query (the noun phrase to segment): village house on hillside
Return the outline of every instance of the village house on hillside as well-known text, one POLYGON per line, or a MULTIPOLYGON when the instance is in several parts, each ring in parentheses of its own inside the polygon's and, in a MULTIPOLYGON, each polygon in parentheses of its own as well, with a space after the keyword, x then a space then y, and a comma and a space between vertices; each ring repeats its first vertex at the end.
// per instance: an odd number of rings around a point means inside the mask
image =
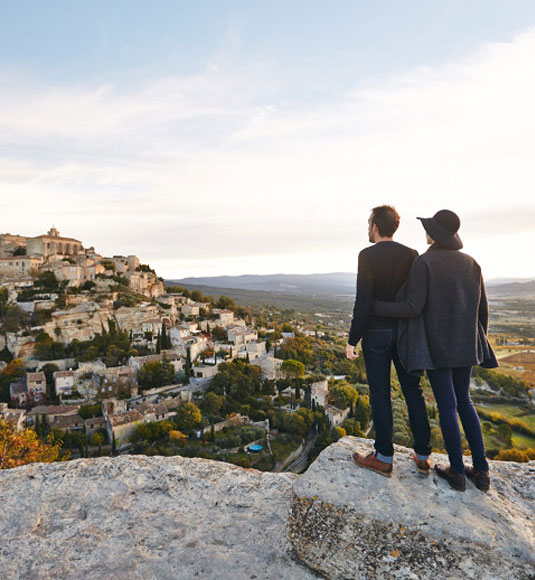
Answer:
POLYGON ((45 418, 45 420, 50 427, 55 423, 58 418, 63 417, 73 416, 77 415, 80 408, 80 405, 41 405, 33 408, 26 414, 26 420, 28 424, 35 424, 35 417, 38 415, 45 418))
POLYGON ((276 358, 270 354, 266 354, 255 359, 251 364, 259 366, 261 370, 261 378, 274 380, 283 378, 285 374, 281 371, 281 367, 283 360, 276 358))
POLYGON ((315 382, 310 385, 310 396, 315 405, 325 407, 327 403, 327 399, 329 391, 329 387, 327 379, 322 381, 315 382))
POLYGON ((68 395, 72 393, 73 388, 75 384, 75 376, 73 370, 67 370, 65 371, 54 371, 53 376, 54 386, 55 392, 58 397, 62 395, 68 395))
POLYGON ((116 414, 107 415, 107 427, 109 440, 112 441, 114 437, 118 445, 121 445, 128 442, 130 438, 137 426, 145 422, 142 414, 136 409, 116 414))
POLYGON ((14 409, 8 408, 8 404, 3 401, 0 405, 0 419, 10 421, 15 424, 16 431, 19 431, 24 428, 26 415, 26 411, 23 409, 14 409))

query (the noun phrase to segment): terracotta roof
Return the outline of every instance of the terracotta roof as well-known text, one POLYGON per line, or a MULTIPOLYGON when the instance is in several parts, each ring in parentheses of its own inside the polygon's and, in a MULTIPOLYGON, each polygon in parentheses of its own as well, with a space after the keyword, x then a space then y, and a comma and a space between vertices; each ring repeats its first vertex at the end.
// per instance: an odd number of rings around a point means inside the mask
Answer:
POLYGON ((89 418, 85 420, 85 425, 87 426, 91 424, 92 425, 98 424, 105 425, 107 421, 105 417, 101 416, 99 417, 89 418))
POLYGON ((117 414, 108 415, 108 419, 111 423, 112 427, 143 420, 143 415, 138 411, 134 409, 134 410, 129 411, 117 414))
POLYGON ((235 326, 228 329, 227 330, 228 332, 233 334, 236 335, 255 334, 256 332, 255 330, 244 327, 239 326, 235 326))
POLYGON ((11 396, 16 395, 23 393, 27 393, 27 387, 25 382, 12 382, 14 383, 10 383, 10 392, 11 396))
POLYGON ((27 373, 27 379, 30 381, 46 381, 46 377, 44 373, 42 372, 31 372, 27 373))
POLYGON ((22 409, 13 409, 9 408, 4 411, 0 412, 0 416, 1 414, 5 420, 14 420, 14 421, 18 420, 20 416, 24 416, 26 414, 26 410, 22 409))
POLYGON ((57 417, 53 423, 51 427, 56 427, 62 429, 66 429, 78 426, 81 428, 84 426, 84 419, 78 415, 74 415, 72 416, 65 416, 57 417))
POLYGON ((80 407, 79 405, 41 405, 32 408, 28 415, 43 414, 64 414, 71 413, 74 411, 78 411, 80 407))
POLYGON ((341 410, 334 406, 330 405, 326 405, 324 408, 325 412, 326 412, 329 414, 335 415, 338 414, 344 414, 345 412, 345 410, 341 410))
POLYGON ((56 378, 74 377, 74 372, 71 370, 67 370, 63 371, 56 371, 53 373, 53 377, 56 378))
POLYGON ((149 413, 159 414, 163 414, 167 413, 167 407, 160 403, 154 403, 144 402, 136 406, 136 410, 145 415, 149 413))
POLYGON ((55 241, 64 241, 75 242, 81 245, 83 243, 73 238, 70 238, 58 236, 52 236, 45 234, 43 235, 37 236, 29 238, 30 239, 45 239, 55 241))

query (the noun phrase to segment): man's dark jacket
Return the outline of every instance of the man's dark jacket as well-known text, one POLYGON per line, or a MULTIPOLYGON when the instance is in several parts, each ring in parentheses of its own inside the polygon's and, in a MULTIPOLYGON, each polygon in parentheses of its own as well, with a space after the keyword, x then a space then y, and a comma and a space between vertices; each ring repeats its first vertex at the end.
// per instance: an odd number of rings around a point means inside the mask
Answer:
POLYGON ((393 241, 382 241, 362 250, 359 254, 356 297, 349 335, 348 344, 355 346, 369 328, 395 328, 396 323, 395 319, 372 315, 373 300, 392 301, 397 299, 398 293, 406 281, 413 261, 418 254, 415 250, 393 241))
POLYGON ((412 266, 406 288, 406 298, 399 302, 374 301, 373 315, 409 319, 399 325, 398 340, 399 355, 408 372, 430 369, 463 367, 477 365, 493 368, 498 365, 487 338, 488 321, 489 317, 487 298, 480 267, 473 258, 459 251, 440 247, 435 243, 422 255, 416 258, 412 266))

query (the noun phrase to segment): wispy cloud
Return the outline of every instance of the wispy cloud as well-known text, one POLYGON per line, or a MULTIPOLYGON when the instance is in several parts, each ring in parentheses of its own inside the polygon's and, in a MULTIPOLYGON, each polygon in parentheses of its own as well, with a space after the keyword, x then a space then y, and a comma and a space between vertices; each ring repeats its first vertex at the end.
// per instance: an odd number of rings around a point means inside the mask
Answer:
MULTIPOLYGON (((467 58, 433 69, 418 69, 358 88, 328 103, 302 106, 284 100, 282 87, 261 63, 251 68, 233 69, 217 64, 191 77, 153 80, 130 89, 111 84, 100 86, 42 86, 30 80, 4 78, 0 90, 0 186, 2 190, 2 229, 38 234, 53 222, 65 232, 108 252, 131 251, 163 269, 166 276, 245 272, 241 268, 256 263, 256 271, 295 271, 343 269, 353 269, 355 253, 365 244, 368 209, 379 203, 394 203, 403 215, 400 237, 423 250, 421 228, 414 218, 448 206, 462 215, 465 246, 481 252, 477 257, 490 274, 520 275, 526 265, 515 257, 496 268, 490 250, 497 235, 520 230, 535 243, 535 228, 530 217, 535 214, 533 160, 535 131, 535 32, 529 31, 508 42, 486 46, 467 58)), ((239 44, 238 29, 231 32, 239 44)))

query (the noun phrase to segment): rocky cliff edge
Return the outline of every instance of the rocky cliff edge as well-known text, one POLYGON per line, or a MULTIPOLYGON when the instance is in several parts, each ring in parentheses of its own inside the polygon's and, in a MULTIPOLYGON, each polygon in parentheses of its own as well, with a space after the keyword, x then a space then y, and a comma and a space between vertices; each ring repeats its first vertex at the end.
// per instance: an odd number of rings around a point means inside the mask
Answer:
MULTIPOLYGON (((34 464, 0 472, 0 575, 3 580, 71 579, 100 580, 107 577, 114 580, 266 579, 305 580, 321 577, 336 579, 407 578, 535 579, 535 462, 524 464, 492 462, 492 489, 485 495, 469 484, 465 493, 456 492, 435 476, 419 476, 412 462, 411 451, 397 446, 394 476, 390 479, 354 466, 350 454, 371 449, 371 440, 347 437, 326 449, 303 475, 264 473, 213 461, 175 457, 122 456, 117 458, 81 459, 64 463, 34 464)), ((435 455, 432 459, 445 462, 444 456, 435 455)))

